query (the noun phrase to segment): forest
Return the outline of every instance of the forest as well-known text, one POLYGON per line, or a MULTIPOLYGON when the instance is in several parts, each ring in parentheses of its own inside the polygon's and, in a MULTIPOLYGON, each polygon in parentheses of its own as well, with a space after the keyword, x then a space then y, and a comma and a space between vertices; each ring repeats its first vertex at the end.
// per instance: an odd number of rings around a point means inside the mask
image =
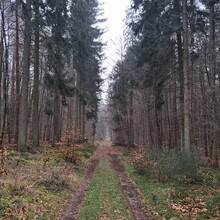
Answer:
POLYGON ((137 1, 133 0, 133 9, 128 12, 127 17, 126 41, 121 46, 122 56, 113 69, 111 77, 112 81, 109 90, 108 100, 112 115, 112 121, 116 144, 125 144, 129 146, 138 145, 150 146, 156 149, 195 151, 209 158, 213 166, 219 166, 219 147, 220 143, 219 126, 219 70, 220 66, 219 55, 220 30, 219 21, 220 10, 218 1, 137 1))
POLYGON ((110 219, 220 219, 220 54, 220 0, 130 0, 130 7, 126 10, 125 27, 121 40, 115 43, 120 57, 111 66, 106 67, 107 43, 103 38, 108 29, 105 25, 106 20, 103 9, 104 0, 0 0, 0 219, 74 219, 79 220, 110 219), (103 98, 104 91, 107 90, 107 96, 103 98))
POLYGON ((100 97, 100 86, 102 81, 101 76, 102 44, 100 37, 103 31, 96 25, 103 21, 97 18, 101 12, 96 1, 50 1, 11 1, 3 0, 0 5, 1 11, 1 61, 0 65, 1 73, 0 77, 1 93, 1 143, 15 143, 21 150, 25 150, 30 142, 34 147, 39 145, 40 141, 58 142, 62 139, 82 139, 85 135, 85 129, 89 130, 88 137, 91 139, 94 134, 97 108, 100 97), (86 120, 89 119, 88 127, 86 129, 86 120))

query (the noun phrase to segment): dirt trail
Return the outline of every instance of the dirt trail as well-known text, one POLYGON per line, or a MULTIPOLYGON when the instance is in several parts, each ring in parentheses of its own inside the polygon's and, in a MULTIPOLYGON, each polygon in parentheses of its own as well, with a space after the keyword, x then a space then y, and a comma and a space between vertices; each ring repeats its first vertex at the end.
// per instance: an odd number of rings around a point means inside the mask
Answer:
MULTIPOLYGON (((128 203, 128 206, 134 220, 146 220, 147 216, 139 200, 135 191, 135 188, 125 173, 124 169, 117 157, 118 152, 117 152, 116 148, 112 148, 110 143, 104 141, 101 146, 97 149, 91 158, 91 162, 89 166, 86 174, 80 185, 79 189, 76 192, 73 197, 69 202, 65 209, 62 212, 58 220, 76 220, 80 210, 80 206, 83 201, 86 192, 91 182, 94 173, 98 163, 101 159, 106 158, 111 159, 112 166, 118 176, 121 189, 125 196, 128 203)), ((89 215, 88 218, 89 220, 89 215)))
POLYGON ((91 180, 92 180, 93 174, 97 165, 99 161, 97 160, 93 160, 90 165, 84 178, 81 183, 79 188, 76 192, 73 197, 69 202, 68 205, 63 211, 61 215, 58 219, 63 220, 73 220, 77 219, 77 217, 80 207, 81 204, 85 195, 85 193, 90 184, 91 180))
POLYGON ((110 150, 110 147, 105 147, 106 145, 104 141, 101 146, 96 150, 90 159, 90 162, 85 176, 82 181, 81 180, 80 186, 73 196, 73 198, 69 201, 67 205, 59 216, 58 219, 61 220, 76 220, 80 209, 80 206, 84 198, 86 191, 88 188, 90 184, 94 173, 98 163, 100 159, 109 154, 110 150))
POLYGON ((123 167, 121 163, 118 159, 116 154, 111 154, 112 162, 113 167, 117 174, 119 178, 119 182, 123 193, 125 196, 127 200, 130 211, 132 215, 135 220, 147 220, 147 216, 143 207, 138 197, 134 186, 129 180, 129 179, 125 173, 124 167, 123 167))

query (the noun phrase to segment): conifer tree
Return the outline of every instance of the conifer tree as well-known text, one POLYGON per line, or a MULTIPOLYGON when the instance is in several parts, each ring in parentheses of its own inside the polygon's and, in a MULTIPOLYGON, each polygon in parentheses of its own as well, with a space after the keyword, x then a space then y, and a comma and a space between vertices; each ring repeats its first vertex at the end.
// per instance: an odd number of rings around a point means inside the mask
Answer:
POLYGON ((76 99, 76 130, 79 130, 81 134, 81 137, 83 137, 85 132, 85 124, 86 110, 87 106, 87 112, 90 112, 90 116, 96 121, 97 117, 97 112, 101 82, 102 81, 100 76, 101 70, 102 46, 100 39, 103 32, 97 25, 98 23, 104 21, 102 20, 96 19, 100 12, 98 5, 98 1, 96 0, 89 1, 89 0, 82 1, 78 0, 72 0, 70 8, 70 15, 69 30, 75 70, 77 71, 77 78, 76 83, 78 94, 77 92, 76 99))
POLYGON ((65 81, 64 67, 65 61, 65 57, 68 51, 66 35, 66 25, 68 17, 67 14, 67 0, 61 0, 63 1, 57 0, 53 0, 47 1, 47 8, 46 12, 47 26, 49 27, 50 31, 49 35, 47 39, 48 55, 48 60, 50 72, 45 76, 46 84, 50 86, 54 93, 53 119, 53 143, 54 143, 60 140, 61 136, 60 118, 61 98, 60 96, 65 97, 64 91, 64 87, 63 85, 65 81))

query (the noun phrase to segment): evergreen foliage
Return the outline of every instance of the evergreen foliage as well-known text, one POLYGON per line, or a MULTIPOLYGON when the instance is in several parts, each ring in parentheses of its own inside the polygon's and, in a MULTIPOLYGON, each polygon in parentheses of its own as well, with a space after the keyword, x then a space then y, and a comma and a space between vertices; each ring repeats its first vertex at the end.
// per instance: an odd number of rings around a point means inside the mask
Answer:
POLYGON ((101 35, 103 34, 103 30, 98 27, 98 23, 103 22, 103 20, 98 19, 100 12, 99 6, 97 0, 89 1, 88 0, 84 1, 76 0, 71 2, 70 9, 70 14, 68 30, 69 30, 71 48, 73 56, 74 64, 74 68, 76 69, 78 78, 77 79, 77 87, 79 91, 80 95, 79 97, 82 102, 90 106, 91 110, 97 112, 97 105, 99 101, 99 93, 101 92, 100 88, 102 81, 100 74, 101 74, 102 44, 100 40, 101 35))

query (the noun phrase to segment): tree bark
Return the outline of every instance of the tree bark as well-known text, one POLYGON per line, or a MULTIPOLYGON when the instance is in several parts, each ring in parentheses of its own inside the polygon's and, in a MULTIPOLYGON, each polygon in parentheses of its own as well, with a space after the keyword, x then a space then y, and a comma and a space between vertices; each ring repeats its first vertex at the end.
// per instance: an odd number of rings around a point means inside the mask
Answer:
POLYGON ((131 88, 129 94, 129 144, 128 142, 129 147, 133 147, 134 145, 134 122, 133 120, 134 116, 133 112, 134 114, 133 107, 133 87, 131 84, 131 88))
MULTIPOLYGON (((3 39, 3 32, 2 30, 3 22, 1 18, 0 29, 1 27, 0 32, 0 110, 1 108, 1 89, 2 89, 1 87, 3 71, 2 72, 3 68, 3 52, 4 48, 3 39)), ((0 159, 0 165, 1 169, 4 169, 4 146, 2 145, 2 141, 4 140, 0 139, 0 148, 1 152, 0 159)), ((5 10, 1 8, 3 8, 3 5, 1 1, 0 2, 0 6, 1 10, 5 10)), ((1 12, 0 19, 2 16, 3 12, 0 11, 1 12)), ((0 118, 0 128, 1 126, 1 116, 0 118)))
POLYGON ((216 58, 215 39, 215 18, 214 13, 215 15, 214 9, 215 3, 212 1, 211 0, 209 4, 210 20, 210 79, 211 99, 211 117, 212 121, 211 130, 211 148, 212 164, 214 167, 218 167, 219 166, 218 161, 218 154, 216 142, 216 126, 217 120, 216 116, 217 112, 216 107, 216 90, 215 86, 216 76, 215 70, 216 64, 216 58))
POLYGON ((33 96, 33 118, 32 123, 33 141, 33 146, 39 146, 39 15, 39 0, 35 0, 35 18, 34 31, 35 35, 34 56, 34 77, 33 96))
POLYGON ((4 59, 2 59, 2 63, 3 63, 2 67, 3 73, 3 104, 4 102, 3 109, 3 113, 2 128, 0 142, 0 146, 2 146, 3 142, 6 132, 7 119, 8 109, 8 93, 7 89, 8 71, 8 49, 6 33, 5 26, 4 7, 4 0, 3 2, 3 9, 1 14, 2 26, 2 31, 1 29, 2 35, 2 43, 4 59))
POLYGON ((21 96, 20 104, 19 119, 19 125, 18 144, 18 148, 21 150, 25 150, 27 141, 27 130, 28 110, 28 91, 29 77, 30 57, 31 36, 31 0, 26 0, 25 11, 24 15, 25 19, 24 40, 23 64, 23 66, 22 85, 21 96))
POLYGON ((68 143, 71 143, 73 139, 73 114, 74 116, 73 111, 73 97, 71 97, 67 100, 69 100, 68 103, 67 121, 67 123, 66 134, 68 139, 68 143))
POLYGON ((183 63, 184 83, 184 150, 188 152, 188 150, 189 152, 191 147, 190 140, 190 126, 189 99, 189 63, 188 58, 189 60, 188 53, 188 23, 187 4, 187 0, 183 0, 183 63))
POLYGON ((60 99, 60 95, 56 94, 54 98, 54 107, 53 114, 54 112, 53 116, 54 114, 53 121, 53 144, 52 142, 53 146, 56 142, 60 141, 60 104, 61 100, 60 99))
MULTIPOLYGON (((0 32, 0 110, 2 106, 2 99, 1 101, 2 93, 2 84, 3 68, 3 59, 4 49, 3 36, 2 25, 3 27, 2 15, 4 8, 3 10, 3 5, 1 1, 0 0, 0 5, 2 9, 0 17, 1 18, 0 29, 1 27, 0 32)), ((1 127, 1 123, 2 125, 1 120, 1 116, 0 119, 0 129, 1 127)))
POLYGON ((86 112, 85 114, 86 110, 85 111, 86 106, 85 103, 83 103, 82 108, 82 137, 83 141, 85 137, 85 133, 86 119, 86 112))
POLYGON ((19 58, 19 25, 18 8, 18 1, 20 0, 16 0, 16 7, 15 11, 16 23, 16 34, 15 32, 16 44, 15 58, 16 66, 16 106, 15 123, 15 134, 14 143, 17 144, 18 142, 19 124, 19 117, 20 99, 20 74, 19 67, 20 69, 19 58))
MULTIPOLYGON (((180 90, 179 94, 180 98, 179 97, 180 103, 180 142, 181 146, 183 146, 184 128, 184 83, 183 64, 183 46, 182 39, 181 28, 179 28, 176 32, 177 40, 178 58, 179 79, 180 86, 180 90)), ((181 26, 180 14, 181 10, 180 7, 179 0, 175 0, 174 3, 174 9, 177 14, 176 17, 177 21, 177 26, 181 26)))

